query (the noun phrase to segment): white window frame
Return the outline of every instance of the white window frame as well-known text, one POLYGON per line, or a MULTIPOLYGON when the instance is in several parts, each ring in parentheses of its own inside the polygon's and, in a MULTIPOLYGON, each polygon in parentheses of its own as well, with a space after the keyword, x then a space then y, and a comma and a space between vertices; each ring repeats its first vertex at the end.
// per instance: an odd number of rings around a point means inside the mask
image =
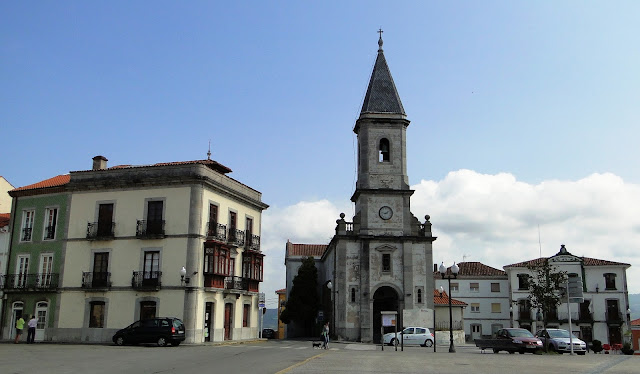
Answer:
POLYGON ((23 211, 22 228, 20 232, 20 242, 31 242, 33 239, 33 227, 35 219, 35 209, 25 209, 23 211), (30 228, 31 232, 28 240, 24 240, 24 230, 30 228))
POLYGON ((42 240, 55 240, 56 236, 58 216, 59 210, 57 207, 46 207, 45 212, 43 225, 43 229, 42 240), (55 226, 53 233, 53 238, 47 238, 47 234, 48 232, 47 228, 52 225, 55 226), (51 212, 55 212, 53 218, 53 222, 51 222, 51 212))
POLYGON ((459 290, 459 283, 451 283, 450 286, 451 290, 450 291, 451 293, 455 292, 458 292, 459 290))
POLYGON ((18 255, 16 260, 15 283, 16 287, 22 287, 26 286, 26 282, 28 281, 29 267, 29 263, 30 255, 18 255))
POLYGON ((471 282, 469 287, 470 292, 477 293, 479 292, 480 285, 479 282, 473 282, 472 284, 471 282), (474 287, 475 284, 478 287, 474 287))
POLYGON ((54 258, 53 253, 42 253, 40 256, 40 261, 38 275, 38 281, 40 286, 49 286, 51 282, 52 278, 53 268, 53 262, 54 258))
POLYGON ((473 313, 479 313, 480 311, 480 304, 478 303, 471 303, 470 306, 471 309, 469 310, 473 313))

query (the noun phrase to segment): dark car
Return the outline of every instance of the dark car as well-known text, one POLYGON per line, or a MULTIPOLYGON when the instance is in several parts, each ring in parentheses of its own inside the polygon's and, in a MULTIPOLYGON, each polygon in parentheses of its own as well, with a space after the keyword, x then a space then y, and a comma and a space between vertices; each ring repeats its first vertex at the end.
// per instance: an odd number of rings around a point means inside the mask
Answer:
POLYGON ((262 338, 272 339, 275 338, 275 332, 273 329, 269 328, 264 328, 262 331, 262 338))
POLYGON ((542 343, 540 339, 535 337, 532 333, 525 329, 519 328, 506 328, 496 331, 496 340, 502 340, 504 344, 500 344, 499 348, 493 348, 494 353, 497 353, 502 350, 512 353, 518 352, 522 354, 526 352, 534 353, 542 348, 542 343))
POLYGON ((116 332, 112 339, 115 344, 121 346, 126 344, 153 343, 159 346, 164 346, 170 344, 177 347, 181 342, 185 340, 185 328, 183 323, 180 319, 171 317, 165 317, 163 318, 157 318, 145 319, 137 321, 127 327, 116 332))

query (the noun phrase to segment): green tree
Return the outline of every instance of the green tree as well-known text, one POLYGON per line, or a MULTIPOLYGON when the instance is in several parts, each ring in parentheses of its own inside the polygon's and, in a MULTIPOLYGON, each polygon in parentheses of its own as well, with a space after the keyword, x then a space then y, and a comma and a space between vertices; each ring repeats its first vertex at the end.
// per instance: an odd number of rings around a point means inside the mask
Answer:
POLYGON ((303 259, 297 275, 294 277, 292 288, 284 310, 281 314, 280 318, 283 323, 288 324, 292 321, 299 325, 304 334, 310 335, 314 326, 315 319, 320 303, 317 293, 317 283, 318 273, 313 256, 303 259))
POLYGON ((566 288, 563 283, 567 281, 567 272, 558 270, 555 266, 551 265, 547 259, 543 259, 543 261, 535 264, 529 265, 528 269, 532 272, 532 276, 528 280, 529 295, 528 297, 532 306, 542 311, 543 325, 546 327, 550 313, 554 310, 562 303, 566 288))

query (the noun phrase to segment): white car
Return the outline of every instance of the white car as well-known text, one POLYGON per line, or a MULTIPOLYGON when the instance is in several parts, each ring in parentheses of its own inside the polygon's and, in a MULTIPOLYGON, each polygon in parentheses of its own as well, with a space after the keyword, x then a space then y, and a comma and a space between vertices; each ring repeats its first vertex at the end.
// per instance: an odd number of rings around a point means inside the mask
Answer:
POLYGON ((434 336, 427 327, 408 327, 397 334, 397 340, 395 333, 388 333, 383 335, 383 343, 391 345, 401 345, 401 339, 404 339, 403 345, 419 345, 427 347, 431 347, 434 343, 434 336))
MULTIPOLYGON (((548 329, 544 330, 540 330, 535 335, 542 341, 544 346, 550 351, 554 351, 560 354, 567 352, 571 352, 570 338, 569 331, 562 329, 548 329)), ((574 335, 572 338, 573 347, 573 351, 579 355, 584 355, 586 352, 586 343, 574 335)))

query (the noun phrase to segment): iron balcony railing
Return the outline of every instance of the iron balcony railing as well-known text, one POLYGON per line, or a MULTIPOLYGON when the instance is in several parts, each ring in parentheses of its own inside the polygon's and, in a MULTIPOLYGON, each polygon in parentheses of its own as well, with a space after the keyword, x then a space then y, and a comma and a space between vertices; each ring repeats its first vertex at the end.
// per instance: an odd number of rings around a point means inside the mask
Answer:
POLYGON ((220 224, 216 222, 211 222, 211 221, 207 223, 207 239, 214 239, 220 241, 226 242, 227 234, 226 225, 220 224))
POLYGON ((518 312, 518 316, 517 320, 527 321, 531 321, 532 319, 532 314, 530 309, 526 310, 527 309, 523 310, 519 310, 518 312))
POLYGON ((260 251, 260 236, 256 235, 246 235, 245 244, 245 248, 254 251, 260 251))
POLYGON ((230 277, 225 277, 224 282, 225 289, 230 290, 241 290, 248 291, 249 287, 249 283, 247 279, 241 277, 233 276, 228 276, 230 277))
POLYGON ((59 273, 38 273, 36 274, 8 274, 3 276, 4 280, 3 281, 4 289, 9 290, 50 290, 57 289, 59 284, 59 273))
POLYGON ((31 241, 32 233, 32 228, 28 227, 30 228, 23 228, 22 233, 22 241, 31 241))
POLYGON ((45 229, 45 235, 44 239, 46 240, 50 239, 54 239, 55 235, 55 226, 47 226, 45 229))
POLYGON ((606 319, 607 323, 615 323, 613 324, 621 323, 623 320, 622 314, 619 312, 606 312, 606 319))
POLYGON ((108 272, 82 272, 82 288, 89 289, 111 288, 112 283, 110 278, 112 273, 108 272))
POLYGON ((115 222, 94 222, 92 223, 88 223, 87 230, 86 238, 90 240, 97 240, 112 239, 114 236, 114 232, 115 222))
POLYGON ((162 271, 134 271, 132 278, 132 287, 135 289, 157 289, 161 287, 161 281, 162 271))
POLYGON ((139 238, 155 238, 164 237, 165 233, 165 229, 164 228, 165 224, 165 220, 137 220, 136 236, 139 238))
POLYGON ((229 244, 241 247, 244 246, 245 240, 245 236, 244 231, 236 229, 230 228, 229 227, 228 234, 228 242, 229 244))

